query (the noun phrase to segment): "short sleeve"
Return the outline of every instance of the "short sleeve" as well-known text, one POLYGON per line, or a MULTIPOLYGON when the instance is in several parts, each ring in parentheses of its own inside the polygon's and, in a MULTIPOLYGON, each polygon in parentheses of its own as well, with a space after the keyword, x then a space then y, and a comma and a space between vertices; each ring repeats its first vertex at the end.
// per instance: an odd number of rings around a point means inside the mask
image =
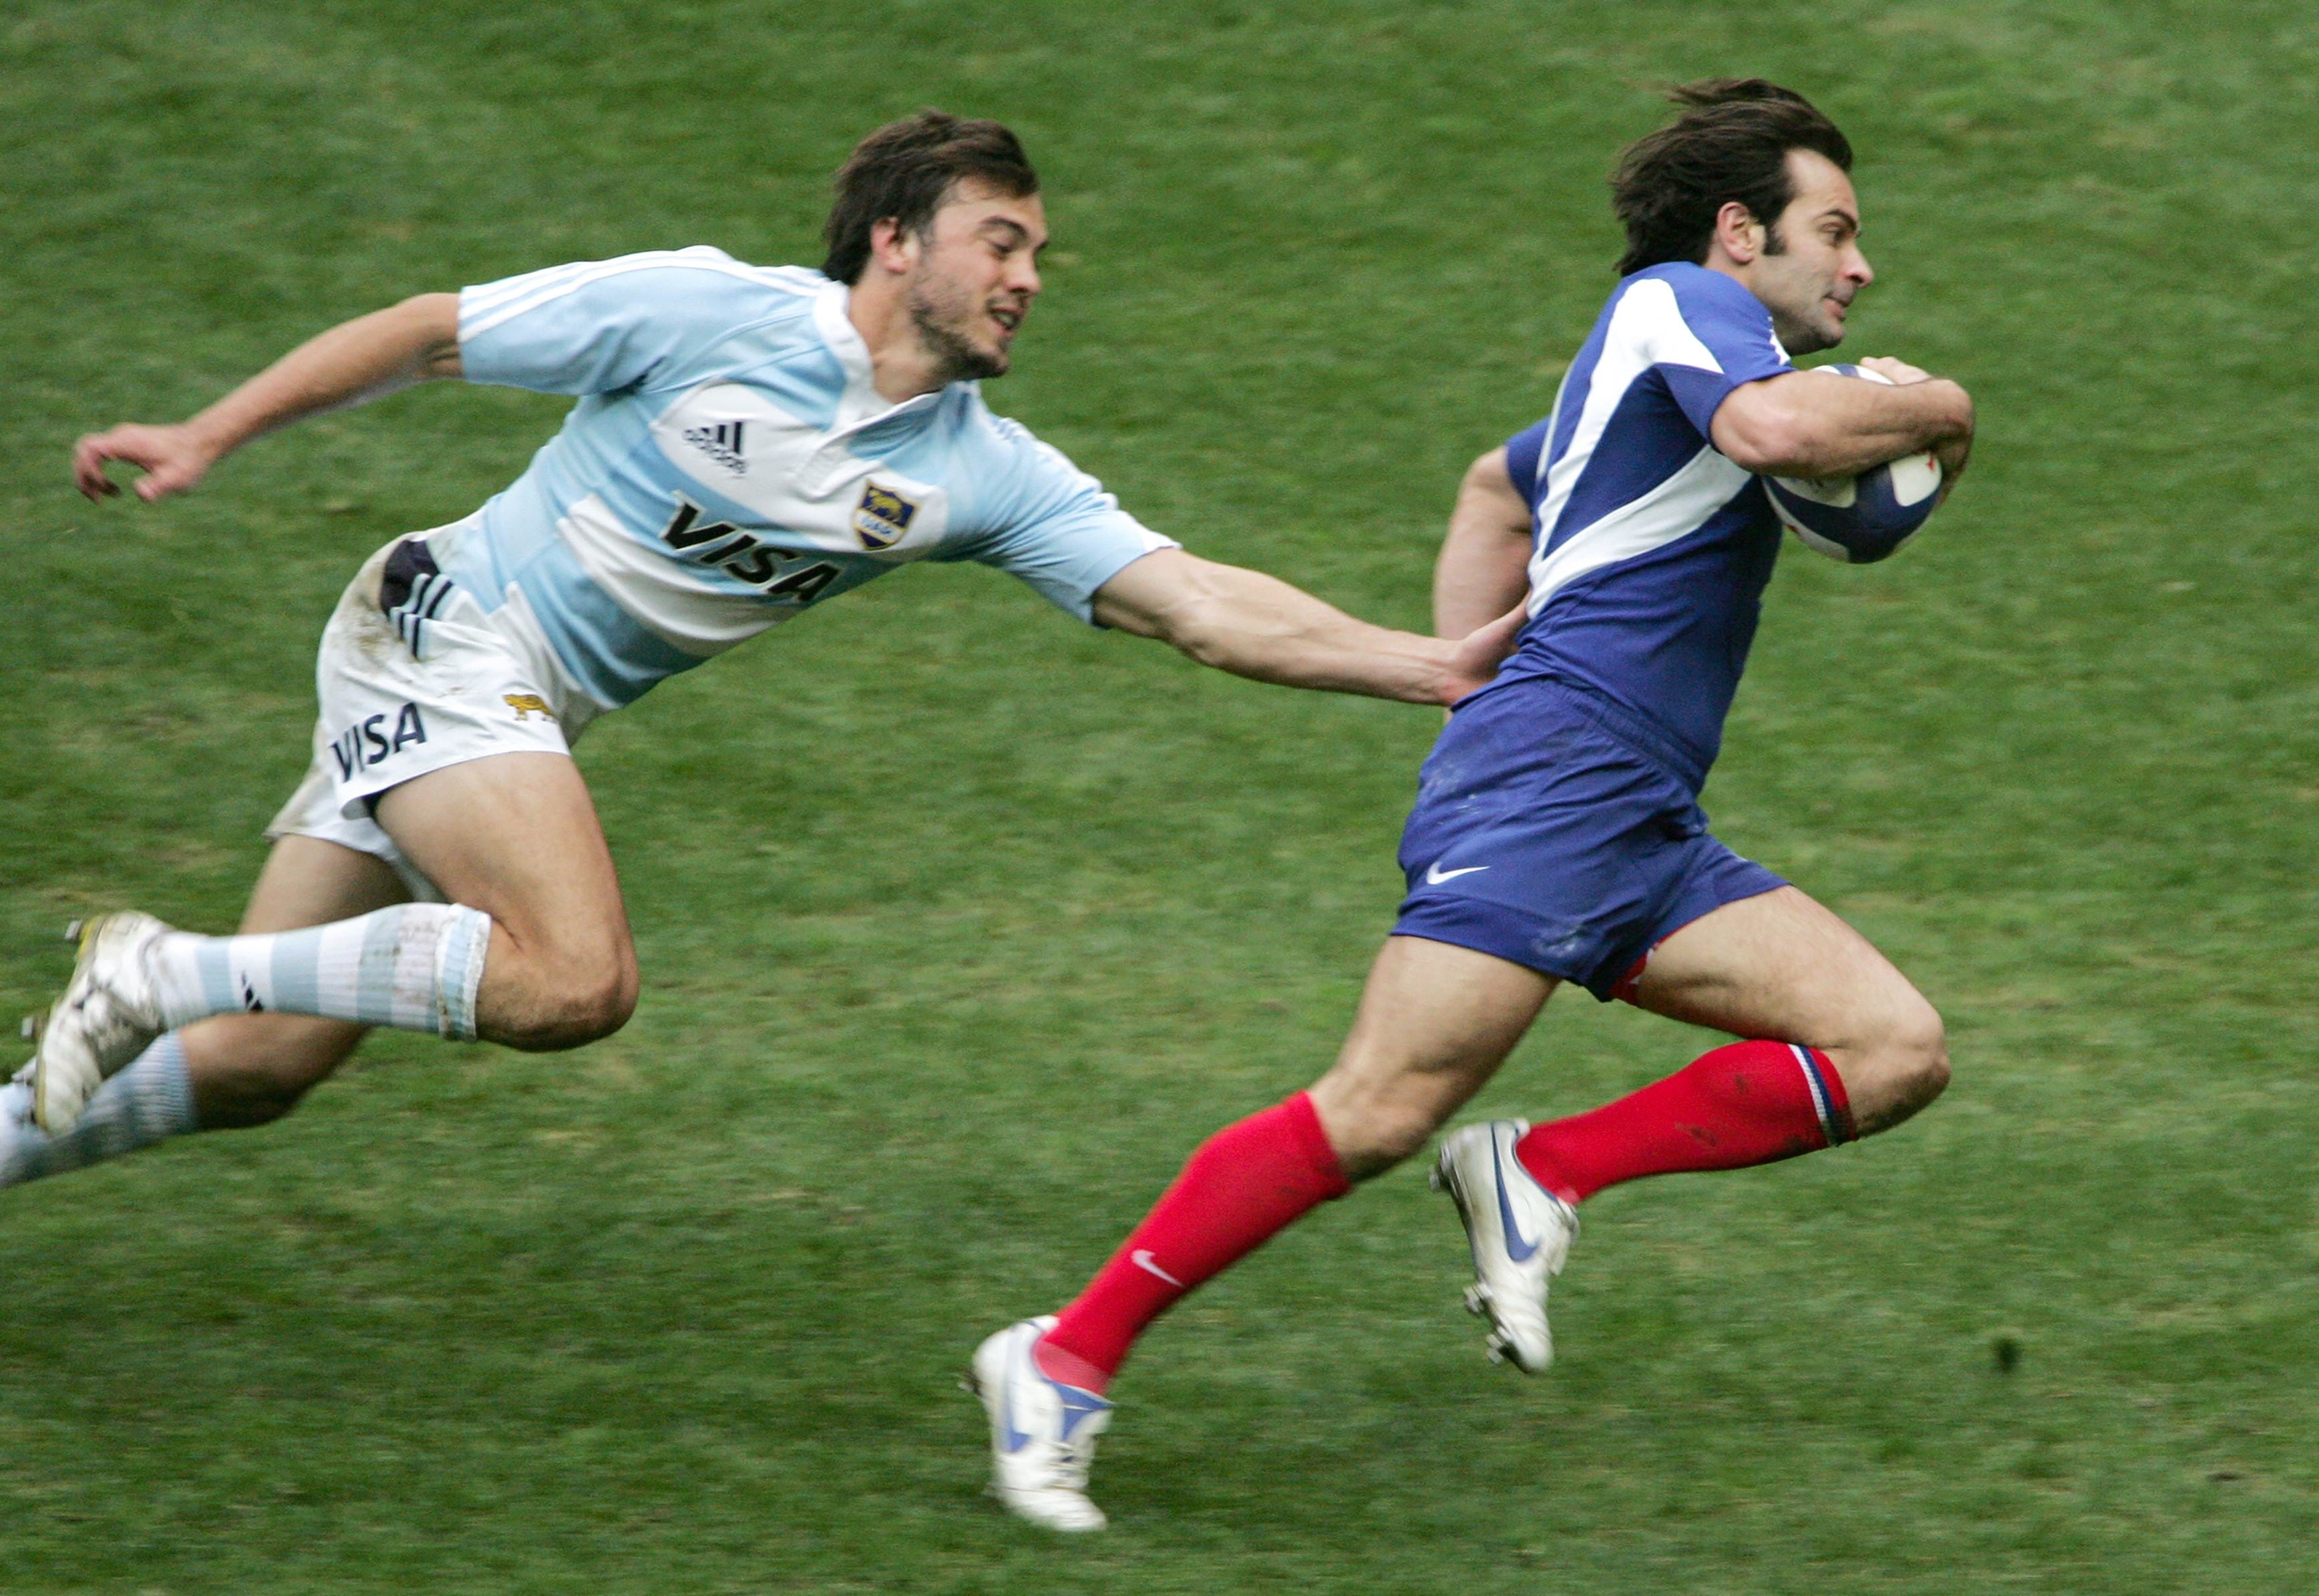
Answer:
POLYGON ((1713 415, 1731 392, 1746 383, 1794 370, 1775 336, 1769 310, 1743 285, 1722 273, 1688 266, 1662 279, 1672 295, 1674 325, 1655 329, 1655 362, 1674 401, 1703 437, 1710 436, 1713 415))
POLYGON ((1094 594, 1122 570, 1149 553, 1181 546, 1141 525, 1093 477, 1079 470, 1063 455, 1010 421, 990 417, 1003 451, 998 466, 1005 485, 978 518, 985 527, 962 550, 964 556, 1005 571, 1024 581, 1061 609, 1092 624, 1094 594))
POLYGON ((570 265, 466 288, 460 292, 459 336, 463 374, 469 381, 571 395, 599 393, 684 380, 688 366, 763 309, 764 287, 752 270, 708 246, 570 265))
POLYGON ((1535 505, 1538 497, 1537 487, 1538 471, 1552 424, 1552 418, 1548 418, 1515 435, 1505 444, 1507 473, 1514 488, 1526 501, 1535 505))

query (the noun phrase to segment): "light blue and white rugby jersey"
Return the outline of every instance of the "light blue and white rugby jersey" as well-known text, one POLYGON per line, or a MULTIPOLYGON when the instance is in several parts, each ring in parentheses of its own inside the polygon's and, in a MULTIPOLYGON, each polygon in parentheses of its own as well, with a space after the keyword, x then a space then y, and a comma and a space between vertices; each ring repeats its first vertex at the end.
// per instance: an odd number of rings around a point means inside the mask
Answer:
POLYGON ((709 247, 561 266, 462 291, 458 335, 465 378, 581 397, 562 428, 516 482, 467 520, 428 538, 439 566, 490 609, 519 605, 581 690, 608 709, 830 596, 916 559, 974 559, 1013 573, 1084 620, 1096 591, 1125 565, 1173 542, 1145 528, 1060 454, 987 409, 972 382, 891 405, 873 390, 868 349, 846 317, 849 289, 806 268, 749 266, 709 247))

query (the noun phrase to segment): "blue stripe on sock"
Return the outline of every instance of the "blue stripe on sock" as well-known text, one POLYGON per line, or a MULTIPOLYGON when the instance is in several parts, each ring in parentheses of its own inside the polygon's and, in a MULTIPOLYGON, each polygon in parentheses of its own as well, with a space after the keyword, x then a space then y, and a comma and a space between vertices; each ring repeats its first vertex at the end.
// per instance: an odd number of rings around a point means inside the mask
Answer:
POLYGON ((157 1040, 130 1068, 140 1071, 136 1100, 131 1105, 140 1145, 171 1136, 194 1132, 200 1129, 186 1052, 178 1032, 172 1032, 157 1040))
POLYGON ((1805 1073, 1808 1087, 1827 1144, 1831 1147, 1841 1145, 1847 1140, 1835 1108, 1836 1098, 1811 1049, 1799 1044, 1789 1044, 1805 1073))
POLYGON ((441 972, 438 1002, 445 1036, 458 1040, 474 1040, 475 1031, 471 1004, 464 1014, 454 1014, 453 1005, 463 1001, 486 952, 492 921, 486 914, 457 905, 456 914, 443 933, 450 939, 438 967, 441 972))
POLYGON ((199 1130, 185 1052, 178 1035, 173 1032, 157 1040, 136 1059, 97 1088, 74 1127, 53 1140, 27 1126, 0 1143, 0 1188, 77 1170, 199 1130))
POLYGON ((238 1012, 243 1005, 233 982, 226 938, 205 939, 195 951, 196 967, 202 985, 203 1002, 208 1014, 238 1012))
POLYGON ((275 937, 269 963, 273 1008, 282 1012, 309 1015, 318 1014, 319 990, 319 936, 283 934, 275 937))

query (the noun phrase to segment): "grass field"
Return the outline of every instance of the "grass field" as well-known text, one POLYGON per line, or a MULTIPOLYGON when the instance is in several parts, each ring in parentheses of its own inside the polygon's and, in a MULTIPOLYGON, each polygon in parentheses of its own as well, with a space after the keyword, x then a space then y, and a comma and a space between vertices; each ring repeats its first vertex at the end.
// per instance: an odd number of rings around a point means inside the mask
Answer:
MULTIPOLYGON (((1096 1486, 1116 1527, 1090 1544, 1045 1539, 987 1503, 979 1415, 951 1384, 979 1337, 1073 1290, 1205 1132, 1302 1085, 1330 1056, 1397 893, 1392 846, 1434 722, 1424 711, 1250 687, 1069 623, 988 572, 909 571, 663 690, 582 749, 630 894, 646 994, 624 1034, 562 1058, 382 1038, 293 1119, 0 1195, 0 1588, 11 1591, 2288 1592, 2319 1588, 2319 1208, 2314 1208, 2319 697, 2313 575, 2319 20, 2293 4, 853 4, 15 0, 0 10, 10 239, 0 288, 12 370, 0 436, 0 1003, 35 1007, 67 969, 58 926, 92 904, 230 925, 306 748, 312 638, 358 557, 393 534, 459 516, 510 477, 558 418, 553 401, 447 385, 257 444, 194 497, 153 510, 71 497, 64 457, 79 430, 183 414, 308 332, 406 293, 632 249, 710 241, 754 260, 813 262, 827 174, 862 131, 926 102, 1013 121, 1042 165, 1059 241, 1017 372, 990 395, 1196 550, 1273 569, 1370 617, 1422 626, 1432 543, 1462 464, 1542 411, 1611 280, 1604 171, 1675 77, 1758 70, 1809 91, 1849 129, 1879 268, 1847 352, 1899 354, 1964 379, 1982 405, 1974 480, 1903 559, 1860 571, 1788 554, 1708 803, 1728 842, 1792 876, 1875 937, 1945 1012, 1958 1076, 1937 1110, 1886 1140, 1764 1171, 1621 1187, 1597 1202, 1557 1303, 1563 1362, 1531 1384, 1482 1361, 1454 1220, 1411 1168, 1323 1213, 1164 1321, 1129 1370, 1096 1486)), ((1676 1068, 1700 1035, 1566 997, 1479 1106, 1529 1115, 1572 1111, 1676 1068)))

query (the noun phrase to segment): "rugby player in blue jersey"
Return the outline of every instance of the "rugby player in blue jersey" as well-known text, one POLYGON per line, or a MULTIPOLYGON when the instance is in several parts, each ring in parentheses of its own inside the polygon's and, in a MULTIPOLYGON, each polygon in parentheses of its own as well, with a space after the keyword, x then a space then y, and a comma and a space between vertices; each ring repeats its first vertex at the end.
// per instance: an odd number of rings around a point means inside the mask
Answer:
POLYGON ((1533 1373, 1550 1361, 1546 1290, 1577 1231, 1577 1204, 1603 1186, 1654 1174, 1742 1168, 1829 1146, 1895 1125, 1938 1096, 1949 1077, 1941 1020, 1906 978, 1837 915, 1714 839, 1696 799, 1717 753, 1781 537, 1760 476, 1838 477, 1931 447, 1954 482, 1968 455, 1974 412, 1963 388, 1893 360, 1865 362, 1896 386, 1800 375, 1789 357, 1838 344, 1854 296, 1870 283, 1846 140, 1802 97, 1760 80, 1717 80, 1676 90, 1682 116, 1627 150, 1613 184, 1628 241, 1620 278, 1548 419, 1474 463, 1436 569, 1437 622, 1455 634, 1521 600, 1529 617, 1515 657, 1487 688, 1459 703, 1424 768, 1400 852, 1409 890, 1336 1064, 1311 1088, 1211 1138, 1088 1287, 1056 1318, 1030 1319, 990 1337, 975 1355, 975 1381, 989 1409, 998 1494, 1019 1515, 1062 1530, 1103 1524, 1085 1489, 1094 1441, 1110 1418, 1104 1391, 1142 1328, 1171 1303, 1310 1210, 1414 1153, 1494 1072, 1563 982, 1740 1038, 1627 1098, 1549 1125, 1504 1120, 1459 1129, 1441 1147, 1435 1181, 1455 1198, 1479 1274, 1467 1302, 1492 1321, 1491 1351, 1533 1373))
POLYGON ((409 301, 324 333, 182 425, 122 425, 78 442, 74 471, 92 499, 114 492, 108 461, 141 469, 134 491, 148 501, 194 487, 218 458, 268 430, 433 377, 503 383, 579 398, 563 428, 510 487, 459 523, 394 540, 363 566, 323 634, 312 769, 270 829, 275 843, 237 937, 199 937, 131 913, 94 922, 28 1070, 0 1096, 0 1185, 72 1168, 185 1131, 258 1124, 284 1115, 377 1024, 540 1050, 575 1047, 618 1029, 636 1004, 638 977, 614 866, 568 745, 598 715, 822 600, 916 560, 978 560, 1013 573, 1079 619, 1169 642, 1200 663, 1264 681, 1448 704, 1490 680, 1520 622, 1513 609, 1455 643, 1367 626, 1272 578, 1198 559, 1136 522, 1091 477, 983 404, 977 382, 1001 374, 1041 284, 1036 260, 1048 238, 1037 179, 1016 139, 998 123, 925 113, 872 133, 839 172, 824 269, 752 267, 706 247, 579 264, 409 301))

